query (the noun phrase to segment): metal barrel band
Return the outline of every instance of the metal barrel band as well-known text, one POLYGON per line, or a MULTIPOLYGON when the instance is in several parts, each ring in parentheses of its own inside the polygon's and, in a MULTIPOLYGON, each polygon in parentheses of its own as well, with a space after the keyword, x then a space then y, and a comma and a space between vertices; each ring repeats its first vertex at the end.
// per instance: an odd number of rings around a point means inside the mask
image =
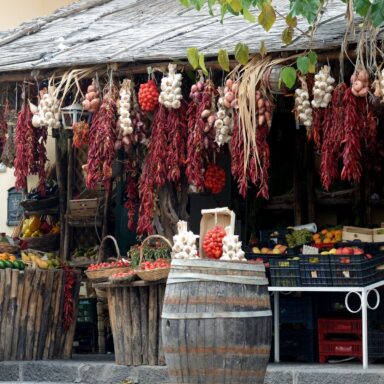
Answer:
POLYGON ((189 282, 198 281, 211 281, 231 283, 239 284, 260 285, 268 285, 268 280, 265 278, 253 277, 245 276, 223 275, 214 275, 199 273, 178 273, 172 270, 167 280, 167 284, 172 284, 189 282))
POLYGON ((263 263, 257 264, 237 263, 233 263, 221 261, 207 261, 203 259, 201 260, 184 260, 172 259, 172 267, 179 269, 186 267, 207 268, 238 270, 245 270, 259 272, 265 272, 265 267, 263 263), (178 268, 177 267, 182 267, 178 268))
POLYGON ((163 312, 162 318, 168 320, 201 319, 232 318, 249 318, 268 317, 272 316, 272 310, 265 310, 263 311, 236 312, 228 312, 206 313, 171 313, 163 312))

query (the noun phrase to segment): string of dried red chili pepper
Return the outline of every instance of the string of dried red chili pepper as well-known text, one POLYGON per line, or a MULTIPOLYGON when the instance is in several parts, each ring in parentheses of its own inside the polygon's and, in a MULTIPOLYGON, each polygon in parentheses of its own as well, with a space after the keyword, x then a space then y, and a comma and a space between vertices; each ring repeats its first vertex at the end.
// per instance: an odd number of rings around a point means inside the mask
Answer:
POLYGON ((15 175, 16 179, 15 184, 16 189, 19 190, 27 187, 27 178, 29 171, 31 162, 34 158, 33 153, 34 150, 33 145, 33 135, 34 137, 33 128, 31 123, 32 117, 32 113, 29 106, 29 103, 24 103, 20 112, 19 112, 15 130, 15 161, 14 159, 15 175))
POLYGON ((352 93, 351 88, 348 88, 345 93, 343 100, 345 105, 344 136, 343 142, 344 146, 342 155, 343 161, 343 168, 341 174, 341 179, 344 180, 354 181, 358 183, 360 181, 362 173, 362 162, 361 164, 362 156, 361 149, 360 132, 363 122, 359 121, 359 115, 358 108, 362 106, 361 102, 365 103, 364 99, 358 100, 352 93))
POLYGON ((86 187, 92 189, 96 188, 98 182, 103 182, 106 189, 109 187, 110 180, 112 176, 112 164, 115 158, 115 142, 117 137, 116 130, 116 115, 117 111, 115 98, 109 92, 104 98, 101 106, 94 116, 90 130, 89 139, 90 144, 88 154, 88 160, 85 169, 87 173, 86 182, 86 187))
POLYGON ((72 325, 75 320, 74 316, 74 312, 75 307, 74 302, 74 290, 77 279, 77 276, 73 269, 68 267, 63 267, 64 275, 64 291, 63 314, 63 327, 66 332, 72 325))

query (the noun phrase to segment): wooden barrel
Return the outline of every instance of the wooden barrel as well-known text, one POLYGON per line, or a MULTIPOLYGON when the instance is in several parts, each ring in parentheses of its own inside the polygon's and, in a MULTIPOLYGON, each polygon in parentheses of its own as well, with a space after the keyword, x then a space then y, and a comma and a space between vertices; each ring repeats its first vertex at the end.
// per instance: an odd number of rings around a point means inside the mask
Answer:
POLYGON ((170 274, 167 282, 162 315, 163 348, 171 383, 228 384, 263 384, 270 351, 272 322, 268 289, 268 282, 265 276, 264 264, 255 264, 200 260, 173 260, 170 274))

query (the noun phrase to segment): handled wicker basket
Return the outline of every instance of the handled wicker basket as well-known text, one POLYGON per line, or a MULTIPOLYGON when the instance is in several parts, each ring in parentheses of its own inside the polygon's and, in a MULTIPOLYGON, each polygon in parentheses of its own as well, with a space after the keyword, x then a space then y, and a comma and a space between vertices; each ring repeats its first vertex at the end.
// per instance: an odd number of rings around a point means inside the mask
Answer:
MULTIPOLYGON (((108 281, 109 277, 116 273, 121 273, 130 271, 132 267, 112 267, 110 268, 101 268, 96 270, 88 271, 86 269, 85 273, 89 280, 93 282, 93 283, 104 282, 108 281)), ((99 250, 98 259, 98 263, 102 263, 106 258, 106 251, 105 246, 107 240, 111 240, 114 245, 116 253, 116 258, 112 258, 115 260, 121 258, 120 251, 116 240, 113 236, 107 235, 109 236, 104 237, 100 245, 99 250)))
POLYGON ((139 278, 145 281, 156 281, 167 278, 171 267, 165 268, 161 268, 150 270, 140 270, 140 266, 143 260, 144 254, 144 247, 147 242, 152 239, 160 239, 172 249, 172 245, 169 240, 164 237, 160 235, 152 235, 144 239, 140 247, 140 259, 139 268, 135 270, 136 273, 139 278))

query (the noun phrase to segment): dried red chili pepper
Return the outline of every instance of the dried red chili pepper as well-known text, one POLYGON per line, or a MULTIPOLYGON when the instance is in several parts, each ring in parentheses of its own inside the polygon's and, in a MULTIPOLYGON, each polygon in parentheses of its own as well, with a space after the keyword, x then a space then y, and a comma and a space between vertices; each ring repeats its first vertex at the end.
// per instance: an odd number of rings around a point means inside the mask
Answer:
POLYGON ((69 330, 75 320, 74 315, 74 290, 77 279, 77 276, 73 269, 68 267, 63 267, 64 275, 64 291, 63 314, 63 326, 65 331, 69 330))
POLYGON ((89 136, 89 140, 90 144, 88 154, 88 160, 85 168, 87 171, 86 184, 87 188, 93 189, 96 188, 98 182, 103 182, 106 189, 109 187, 110 180, 112 176, 112 164, 115 158, 115 142, 117 137, 116 130, 116 115, 117 111, 115 98, 110 91, 109 93, 105 95, 101 106, 93 118, 89 136))
POLYGON ((344 136, 343 142, 344 146, 342 155, 343 161, 343 168, 341 174, 341 179, 344 180, 354 181, 358 183, 360 181, 362 173, 362 162, 361 164, 362 157, 360 137, 360 130, 364 122, 359 121, 359 108, 364 108, 364 104, 366 103, 365 99, 355 97, 352 93, 351 88, 348 88, 345 93, 343 100, 345 105, 344 136))
POLYGON ((16 180, 15 185, 16 189, 19 190, 27 187, 27 178, 29 171, 31 162, 34 158, 33 154, 34 150, 33 145, 33 128, 31 123, 32 117, 32 113, 30 109, 29 104, 25 102, 20 112, 19 112, 15 130, 16 130, 15 137, 15 159, 14 163, 16 180))

